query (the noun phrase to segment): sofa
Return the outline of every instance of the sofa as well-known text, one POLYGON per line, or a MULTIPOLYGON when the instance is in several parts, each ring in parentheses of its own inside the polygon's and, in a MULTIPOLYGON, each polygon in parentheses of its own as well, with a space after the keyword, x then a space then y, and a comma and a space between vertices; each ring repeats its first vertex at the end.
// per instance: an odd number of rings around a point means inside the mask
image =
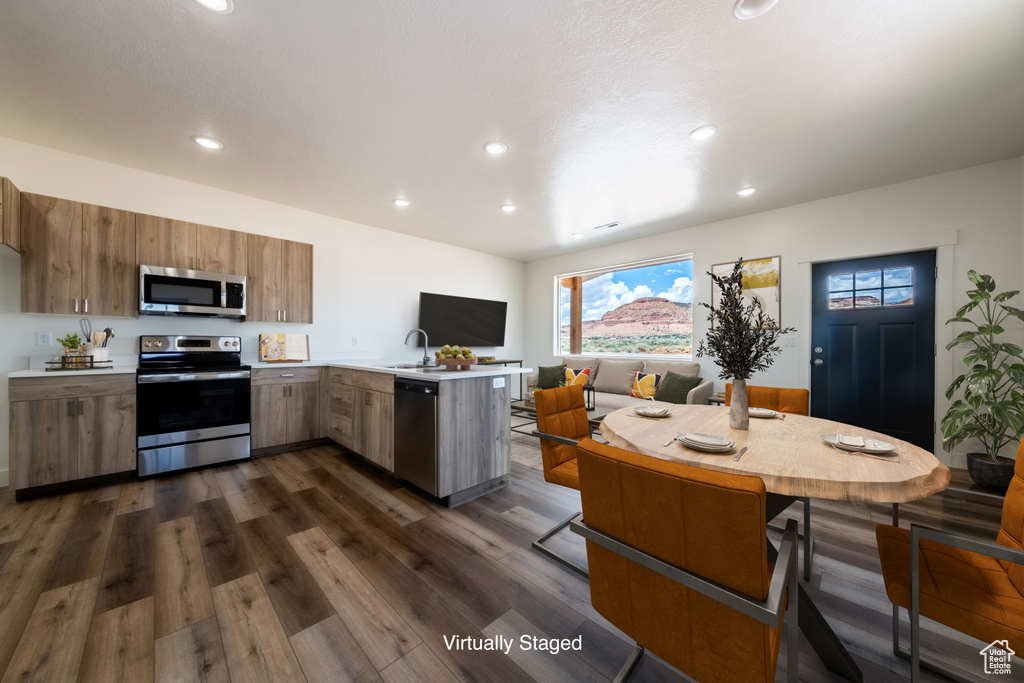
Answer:
MULTIPOLYGON (((647 399, 630 397, 635 371, 663 374, 670 370, 677 374, 694 377, 699 376, 700 364, 692 361, 652 359, 648 360, 614 359, 577 356, 564 356, 561 361, 566 367, 576 370, 591 367, 589 383, 595 390, 595 403, 598 408, 611 410, 650 403, 647 399), (602 380, 602 367, 606 372, 602 380)), ((705 405, 713 393, 713 381, 704 377, 700 384, 688 393, 686 403, 691 404, 705 405)), ((537 387, 538 374, 532 374, 527 377, 527 395, 530 396, 537 387)))

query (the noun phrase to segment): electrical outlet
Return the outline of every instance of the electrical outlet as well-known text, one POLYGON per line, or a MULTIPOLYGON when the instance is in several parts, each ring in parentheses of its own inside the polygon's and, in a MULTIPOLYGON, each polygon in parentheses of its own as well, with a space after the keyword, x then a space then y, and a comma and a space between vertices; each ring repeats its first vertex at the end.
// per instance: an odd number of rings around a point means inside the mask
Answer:
POLYGON ((790 348, 798 346, 795 337, 787 335, 782 337, 782 347, 788 347, 790 348))
POLYGON ((43 347, 48 347, 52 345, 52 334, 49 332, 38 332, 37 335, 36 345, 43 347))
POLYGON ((359 338, 356 336, 352 336, 351 339, 351 345, 354 346, 358 346, 359 344, 359 338))

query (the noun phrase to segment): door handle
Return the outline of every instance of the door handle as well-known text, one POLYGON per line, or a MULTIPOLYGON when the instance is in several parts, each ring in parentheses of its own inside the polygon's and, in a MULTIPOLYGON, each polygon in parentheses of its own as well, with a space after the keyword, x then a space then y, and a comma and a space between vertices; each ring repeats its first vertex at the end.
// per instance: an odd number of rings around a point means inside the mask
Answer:
POLYGON ((817 366, 821 366, 825 363, 824 362, 821 358, 813 360, 813 364, 817 367, 817 366))

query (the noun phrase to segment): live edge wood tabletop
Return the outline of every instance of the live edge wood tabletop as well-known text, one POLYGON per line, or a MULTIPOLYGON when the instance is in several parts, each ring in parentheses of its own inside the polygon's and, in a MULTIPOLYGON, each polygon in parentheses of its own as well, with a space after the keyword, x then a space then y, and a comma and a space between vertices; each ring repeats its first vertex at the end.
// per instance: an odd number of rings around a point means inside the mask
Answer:
POLYGON ((763 480, 768 492, 788 496, 838 500, 901 503, 922 499, 944 490, 950 482, 950 470, 926 450, 887 435, 829 420, 789 414, 783 419, 750 419, 749 430, 730 430, 727 407, 651 403, 673 410, 670 418, 652 419, 633 416, 633 408, 620 409, 607 415, 601 425, 601 434, 614 446, 655 457, 719 471, 758 476, 763 480), (896 446, 896 455, 883 459, 838 451, 821 440, 821 435, 831 433, 853 435, 886 441, 896 446), (675 435, 686 432, 707 433, 729 438, 736 442, 736 450, 723 454, 698 453, 675 441, 668 446, 662 445, 675 435), (732 459, 742 447, 749 448, 739 462, 732 459))

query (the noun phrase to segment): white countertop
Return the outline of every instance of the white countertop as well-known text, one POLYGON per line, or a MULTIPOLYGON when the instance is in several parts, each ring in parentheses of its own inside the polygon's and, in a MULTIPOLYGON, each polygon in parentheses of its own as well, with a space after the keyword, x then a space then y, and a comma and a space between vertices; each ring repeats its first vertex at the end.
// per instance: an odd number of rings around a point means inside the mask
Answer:
MULTIPOLYGON (((443 371, 435 369, 426 370, 418 368, 389 368, 381 366, 405 364, 412 363, 392 362, 381 360, 316 360, 314 361, 287 363, 266 363, 258 362, 250 363, 253 369, 270 369, 304 367, 333 367, 385 373, 402 377, 442 381, 492 376, 531 374, 534 369, 511 366, 491 365, 484 366, 474 365, 469 370, 451 371, 443 371)), ((134 361, 114 359, 113 367, 106 369, 62 371, 48 371, 38 368, 16 371, 8 374, 8 379, 23 378, 76 376, 89 375, 136 374, 137 366, 134 361)))

